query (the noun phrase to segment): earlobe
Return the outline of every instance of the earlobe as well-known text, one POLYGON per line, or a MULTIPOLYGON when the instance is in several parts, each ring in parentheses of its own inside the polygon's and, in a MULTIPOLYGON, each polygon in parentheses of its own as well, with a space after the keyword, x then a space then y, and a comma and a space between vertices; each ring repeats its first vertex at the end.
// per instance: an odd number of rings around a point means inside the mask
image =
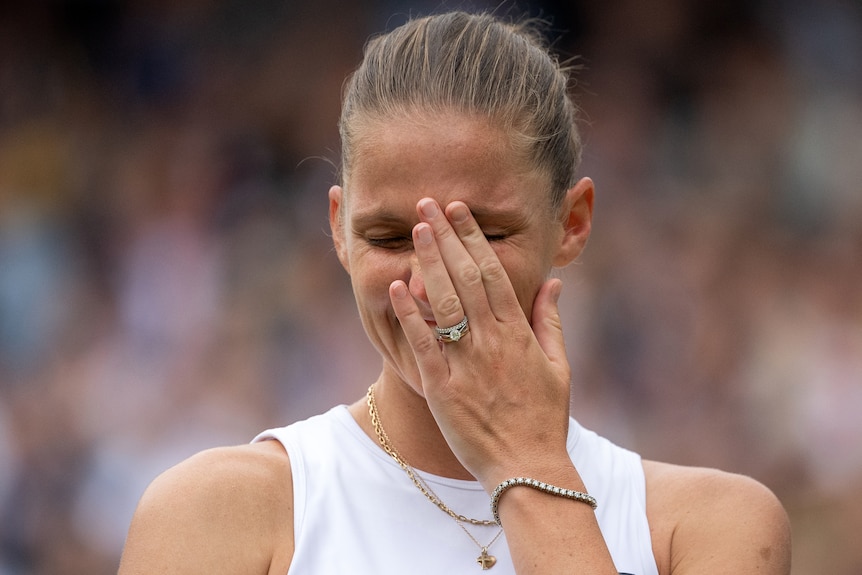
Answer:
POLYGON ((335 251, 341 264, 349 274, 350 271, 346 254, 346 250, 343 225, 343 205, 344 197, 343 190, 340 186, 334 185, 329 190, 329 219, 335 251))
POLYGON ((582 252, 590 236, 594 197, 594 184, 590 178, 581 178, 567 193, 563 202, 561 215, 563 228, 563 237, 553 263, 554 267, 564 267, 576 259, 582 252))

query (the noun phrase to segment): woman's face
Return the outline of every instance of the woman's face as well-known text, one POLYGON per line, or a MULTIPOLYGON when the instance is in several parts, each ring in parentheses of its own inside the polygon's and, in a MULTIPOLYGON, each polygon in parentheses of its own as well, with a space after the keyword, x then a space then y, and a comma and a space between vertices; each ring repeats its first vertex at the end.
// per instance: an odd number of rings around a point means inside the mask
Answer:
MULTIPOLYGON (((398 118, 373 125, 354 146, 353 165, 343 190, 337 186, 330 189, 330 216, 337 253, 350 277, 364 328, 390 370, 421 394, 421 383, 412 352, 392 308, 387 290, 394 280, 404 280, 432 329, 434 324, 423 277, 412 247, 412 229, 419 221, 416 204, 424 197, 434 198, 443 208, 454 200, 461 200, 470 208, 507 272, 525 315, 530 318, 534 298, 553 265, 564 265, 577 256, 571 249, 572 222, 568 197, 562 209, 551 208, 547 178, 519 159, 510 147, 506 133, 484 122, 455 114, 427 122, 398 118)), ((579 251, 589 232, 589 213, 575 228, 584 236, 575 251, 579 251)), ((586 199, 591 210, 592 186, 586 199)))

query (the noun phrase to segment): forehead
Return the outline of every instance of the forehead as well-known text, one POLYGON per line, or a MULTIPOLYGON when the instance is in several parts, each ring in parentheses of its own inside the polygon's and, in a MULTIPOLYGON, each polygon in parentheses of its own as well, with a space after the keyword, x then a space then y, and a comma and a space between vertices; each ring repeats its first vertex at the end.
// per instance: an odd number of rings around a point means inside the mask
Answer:
POLYGON ((411 212, 421 197, 433 197, 443 205, 457 199, 480 211, 492 211, 496 207, 508 209, 531 206, 535 208, 538 201, 548 199, 548 181, 516 150, 508 133, 488 120, 453 113, 426 117, 409 116, 366 123, 360 137, 354 144, 353 163, 346 178, 345 186, 351 211, 377 209, 382 203, 390 210, 407 207, 411 212))

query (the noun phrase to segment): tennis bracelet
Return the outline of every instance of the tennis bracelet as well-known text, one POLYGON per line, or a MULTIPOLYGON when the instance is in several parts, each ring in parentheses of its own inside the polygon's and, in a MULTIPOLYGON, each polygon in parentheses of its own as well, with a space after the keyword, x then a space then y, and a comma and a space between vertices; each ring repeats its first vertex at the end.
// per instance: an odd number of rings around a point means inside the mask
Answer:
POLYGON ((548 484, 531 478, 523 477, 516 477, 504 481, 497 486, 493 492, 491 498, 491 508, 494 519, 497 524, 502 526, 498 511, 498 506, 500 498, 508 489, 518 486, 525 486, 550 494, 585 503, 595 510, 597 507, 597 502, 595 498, 589 494, 578 491, 566 489, 548 484))

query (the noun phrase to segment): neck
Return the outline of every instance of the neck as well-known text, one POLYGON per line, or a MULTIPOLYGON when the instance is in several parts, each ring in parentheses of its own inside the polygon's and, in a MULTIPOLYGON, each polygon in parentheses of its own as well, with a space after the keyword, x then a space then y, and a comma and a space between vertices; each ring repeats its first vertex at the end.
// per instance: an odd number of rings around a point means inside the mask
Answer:
MULTIPOLYGON (((391 443, 409 465, 420 471, 446 477, 470 480, 474 479, 459 462, 447 444, 424 398, 420 395, 408 384, 385 368, 374 385, 374 394, 379 420, 391 443)), ((350 413, 370 438, 379 445, 378 437, 371 422, 366 397, 350 406, 350 413)))

